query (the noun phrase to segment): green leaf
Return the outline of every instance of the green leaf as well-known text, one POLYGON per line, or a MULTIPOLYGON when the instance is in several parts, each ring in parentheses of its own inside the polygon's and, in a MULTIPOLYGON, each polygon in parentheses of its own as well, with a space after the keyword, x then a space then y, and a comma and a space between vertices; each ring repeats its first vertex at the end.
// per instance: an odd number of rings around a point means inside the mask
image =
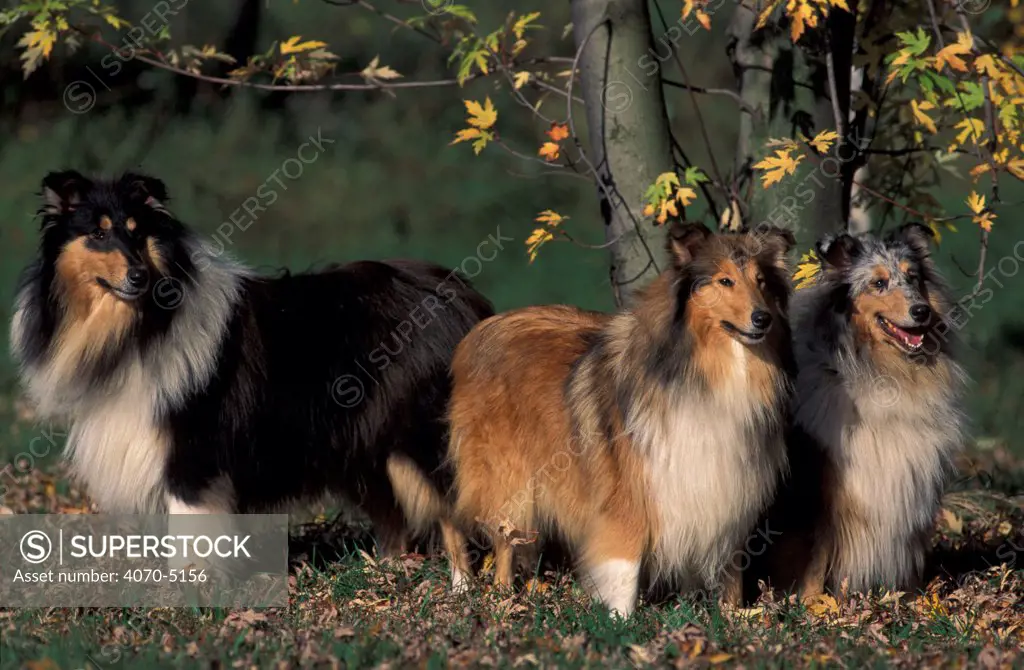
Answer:
POLYGON ((441 5, 437 9, 443 12, 463 19, 473 24, 477 23, 477 19, 474 13, 468 7, 461 5, 452 5, 445 7, 443 5, 443 0, 427 0, 428 4, 441 5))
POLYGON ((693 186, 709 181, 708 177, 696 166, 689 166, 684 172, 684 180, 686 184, 693 186))

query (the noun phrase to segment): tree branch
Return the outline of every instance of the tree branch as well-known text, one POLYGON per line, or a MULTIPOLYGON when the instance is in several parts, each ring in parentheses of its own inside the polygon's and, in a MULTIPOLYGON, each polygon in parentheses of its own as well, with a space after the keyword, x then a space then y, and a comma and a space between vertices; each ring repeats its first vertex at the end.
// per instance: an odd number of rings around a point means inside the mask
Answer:
POLYGON ((745 111, 750 114, 754 114, 755 110, 734 91, 728 89, 716 88, 707 88, 694 86, 662 78, 662 83, 672 87, 689 90, 697 93, 726 96, 732 99, 745 111))

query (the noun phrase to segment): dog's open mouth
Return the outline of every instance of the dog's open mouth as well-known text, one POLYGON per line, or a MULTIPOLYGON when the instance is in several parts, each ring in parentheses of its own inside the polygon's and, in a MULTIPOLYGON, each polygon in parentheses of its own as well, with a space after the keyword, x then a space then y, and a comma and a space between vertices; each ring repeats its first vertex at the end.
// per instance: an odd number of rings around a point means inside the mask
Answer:
POLYGON ((882 331, 894 341, 905 351, 909 353, 917 352, 921 349, 927 329, 926 327, 913 327, 899 326, 882 316, 878 314, 876 318, 882 331))
POLYGON ((723 320, 721 324, 724 330, 739 337, 743 341, 749 343, 758 343, 764 340, 767 334, 768 330, 763 330, 745 331, 740 329, 730 322, 723 320))
POLYGON ((100 276, 95 279, 101 287, 120 299, 127 301, 133 301, 140 297, 143 293, 143 289, 129 288, 124 288, 112 285, 100 276))

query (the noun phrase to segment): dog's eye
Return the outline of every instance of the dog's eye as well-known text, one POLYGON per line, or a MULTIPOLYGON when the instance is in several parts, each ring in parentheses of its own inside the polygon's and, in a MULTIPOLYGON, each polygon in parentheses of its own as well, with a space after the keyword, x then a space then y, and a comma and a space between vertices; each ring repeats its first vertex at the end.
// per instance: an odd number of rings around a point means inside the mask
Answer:
POLYGON ((734 283, 730 278, 726 277, 719 279, 719 283, 723 286, 727 287, 731 287, 735 284, 734 283))
POLYGON ((97 228, 92 231, 90 235, 94 240, 101 240, 105 239, 107 235, 107 231, 101 228, 97 228))
POLYGON ((872 286, 878 290, 885 290, 888 285, 888 280, 884 279, 878 279, 872 282, 872 286))

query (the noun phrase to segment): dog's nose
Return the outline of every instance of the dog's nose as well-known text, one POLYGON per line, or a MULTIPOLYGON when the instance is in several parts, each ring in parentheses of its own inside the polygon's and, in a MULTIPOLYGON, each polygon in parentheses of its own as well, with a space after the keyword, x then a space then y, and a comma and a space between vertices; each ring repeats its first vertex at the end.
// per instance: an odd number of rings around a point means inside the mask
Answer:
POLYGON ((142 267, 132 267, 127 272, 127 280, 129 284, 136 288, 142 288, 148 283, 148 273, 146 269, 142 267))
POLYGON ((925 322, 931 317, 931 309, 929 305, 921 303, 922 304, 916 304, 910 307, 909 311, 911 316, 916 322, 921 323, 925 322))
POLYGON ((772 318, 771 314, 763 310, 755 310, 751 316, 751 322, 758 330, 765 330, 772 324, 772 318))

